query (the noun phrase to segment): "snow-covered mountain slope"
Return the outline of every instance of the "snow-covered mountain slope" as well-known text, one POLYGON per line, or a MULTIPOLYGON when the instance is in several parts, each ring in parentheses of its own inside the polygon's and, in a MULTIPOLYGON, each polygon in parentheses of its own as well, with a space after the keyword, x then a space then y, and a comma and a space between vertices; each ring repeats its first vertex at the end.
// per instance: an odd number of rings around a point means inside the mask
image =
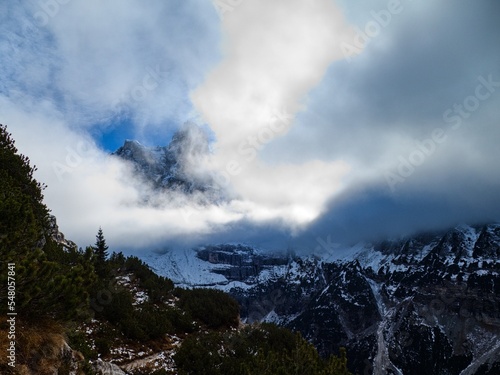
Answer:
POLYGON ((279 256, 269 256, 264 251, 238 244, 225 244, 214 246, 208 246, 195 249, 178 249, 160 254, 151 253, 143 255, 142 259, 151 266, 153 270, 160 275, 167 275, 176 284, 183 287, 211 287, 227 291, 236 288, 247 289, 257 284, 282 277, 287 271, 289 262, 287 257, 279 256))
POLYGON ((180 285, 194 287, 198 286, 219 288, 229 292, 240 302, 242 319, 246 321, 271 321, 299 331, 325 355, 336 351, 339 346, 347 346, 351 371, 362 374, 500 374, 500 224, 491 224, 483 226, 459 226, 444 233, 433 233, 373 244, 360 244, 352 247, 324 246, 324 253, 298 257, 290 253, 272 254, 248 246, 234 245, 207 246, 196 250, 171 251, 161 255, 150 255, 143 257, 159 274, 169 277, 180 285))

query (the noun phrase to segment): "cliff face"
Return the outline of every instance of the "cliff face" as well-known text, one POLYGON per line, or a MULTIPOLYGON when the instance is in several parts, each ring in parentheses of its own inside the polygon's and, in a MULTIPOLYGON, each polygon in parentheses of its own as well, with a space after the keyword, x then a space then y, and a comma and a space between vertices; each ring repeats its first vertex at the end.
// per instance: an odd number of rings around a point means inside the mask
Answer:
POLYGON ((200 259, 215 265, 224 265, 224 268, 214 268, 212 272, 225 276, 226 280, 243 282, 250 279, 255 278, 262 272, 275 266, 287 265, 287 259, 276 257, 267 256, 263 254, 256 253, 251 247, 239 245, 220 245, 218 246, 208 246, 203 249, 198 251, 196 256, 200 259))
POLYGON ((358 245, 350 249, 332 249, 321 255, 300 257, 289 255, 273 256, 249 247, 232 245, 209 246, 194 252, 182 254, 183 261, 173 253, 148 259, 156 270, 182 284, 191 279, 191 286, 208 285, 226 290, 241 303, 241 317, 245 322, 268 321, 299 331, 325 355, 336 352, 339 346, 346 346, 352 372, 363 374, 498 374, 500 369, 500 265, 498 258, 500 224, 491 224, 477 227, 461 226, 444 233, 433 233, 375 244, 358 245), (189 266, 185 259, 197 264, 196 268, 189 266), (343 256, 337 256, 338 250, 342 250, 343 256))

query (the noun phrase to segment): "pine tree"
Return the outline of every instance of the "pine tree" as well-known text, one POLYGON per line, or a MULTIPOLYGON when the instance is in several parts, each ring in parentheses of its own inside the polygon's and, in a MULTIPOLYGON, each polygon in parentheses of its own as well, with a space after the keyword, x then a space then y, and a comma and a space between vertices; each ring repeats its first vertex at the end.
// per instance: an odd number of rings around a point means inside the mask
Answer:
POLYGON ((43 203, 42 191, 44 186, 36 181, 33 176, 36 168, 30 166, 28 157, 17 154, 18 150, 14 145, 14 141, 4 125, 0 125, 0 246, 0 250, 6 261, 26 254, 35 248, 43 239, 43 232, 47 225, 47 216, 49 211, 43 203))
POLYGON ((100 226, 98 232, 96 236, 96 244, 92 247, 94 254, 95 264, 95 268, 98 275, 103 278, 107 276, 107 269, 106 262, 108 255, 108 247, 105 240, 102 229, 100 226))
MULTIPOLYGON (((17 293, 15 299, 16 312, 25 319, 30 318, 38 319, 48 316, 70 319, 88 309, 88 291, 91 287, 93 271, 90 264, 81 263, 79 255, 66 252, 53 241, 48 234, 48 209, 43 202, 43 185, 36 181, 33 176, 36 168, 30 166, 29 159, 23 155, 19 155, 12 138, 5 126, 0 125, 0 264, 15 263, 15 268, 17 293)), ((0 285, 0 312, 3 312, 7 305, 3 299, 7 295, 6 282, 0 285)), ((0 280, 7 280, 7 267, 1 267, 0 272, 0 280)))

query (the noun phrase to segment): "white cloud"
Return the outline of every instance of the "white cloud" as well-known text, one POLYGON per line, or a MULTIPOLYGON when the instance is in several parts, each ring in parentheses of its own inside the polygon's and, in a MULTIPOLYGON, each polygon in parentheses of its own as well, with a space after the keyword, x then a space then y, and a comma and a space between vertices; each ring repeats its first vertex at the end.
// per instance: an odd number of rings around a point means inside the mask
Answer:
POLYGON ((328 66, 334 61, 343 58, 339 42, 354 33, 345 23, 340 12, 332 1, 326 0, 311 2, 296 0, 289 1, 281 0, 271 2, 260 0, 256 1, 245 1, 224 18, 223 22, 225 59, 210 73, 205 83, 194 92, 192 96, 195 104, 217 135, 219 146, 223 148, 234 145, 263 126, 262 120, 270 109, 275 111, 285 108, 290 113, 296 113, 301 107, 301 102, 310 89, 320 82, 328 66))
POLYGON ((192 241, 211 232, 216 227, 240 219, 242 215, 229 206, 219 206, 201 207, 176 194, 167 194, 156 201, 162 205, 156 208, 141 203, 142 193, 149 188, 139 184, 125 164, 101 151, 93 142, 82 134, 69 129, 68 124, 61 120, 62 115, 49 104, 39 106, 15 103, 0 95, 0 104, 3 110, 3 121, 8 125, 8 129, 13 135, 20 152, 30 157, 32 163, 38 166, 36 177, 39 181, 46 182, 48 186, 44 193, 46 202, 58 219, 62 231, 70 238, 83 246, 92 243, 98 227, 102 226, 109 242, 115 249, 154 246, 167 240, 180 240, 186 236, 192 241))
POLYGON ((2 64, 9 77, 8 83, 9 89, 26 90, 30 95, 52 99, 74 126, 88 126, 108 122, 121 115, 130 116, 140 132, 142 126, 163 126, 168 121, 180 124, 193 116, 191 105, 187 96, 189 90, 200 82, 206 69, 216 61, 219 53, 217 47, 218 30, 216 22, 217 15, 210 4, 193 1, 176 2, 150 1, 147 6, 136 0, 112 0, 103 3, 97 0, 60 2, 53 0, 10 5, 2 18, 3 48, 2 64))
MULTIPOLYGON (((16 71, 16 62, 40 60, 42 65, 29 65, 28 73, 36 78, 25 88, 16 78, 6 82, 22 94, 2 96, 4 119, 13 133, 21 151, 29 155, 39 168, 37 177, 48 184, 46 199, 67 235, 82 245, 91 241, 98 225, 103 227, 111 244, 132 247, 147 246, 187 236, 193 239, 216 232, 224 225, 240 222, 278 222, 291 230, 298 230, 320 214, 327 199, 343 188, 341 180, 349 168, 344 162, 271 165, 258 158, 258 150, 275 137, 285 133, 307 92, 319 82, 331 62, 342 57, 338 45, 339 39, 351 32, 332 2, 324 0, 309 4, 302 1, 245 2, 224 20, 224 58, 192 96, 217 138, 213 167, 225 169, 233 158, 240 162, 241 172, 231 176, 231 183, 239 198, 220 206, 201 206, 173 193, 156 199, 157 207, 145 206, 141 200, 148 187, 139 184, 126 166, 102 152, 89 138, 85 130, 88 125, 115 116, 121 105, 134 120, 138 130, 145 124, 160 123, 166 119, 188 117, 186 90, 195 84, 211 61, 198 61, 194 55, 203 51, 203 42, 189 43, 182 20, 174 24, 175 10, 155 1, 151 7, 142 7, 131 1, 102 3, 75 1, 47 10, 35 3, 25 9, 24 20, 39 22, 21 30, 19 35, 27 39, 24 47, 15 49, 19 56, 9 61, 9 68, 16 71), (255 135, 260 143, 253 149, 247 138, 255 135), (45 20, 36 12, 45 12, 45 20), (176 74, 185 79, 176 81, 176 74)), ((200 30, 217 28, 197 25, 200 30)))
POLYGON ((150 125, 169 133, 175 126, 194 116, 187 91, 198 84, 207 68, 217 59, 218 18, 211 4, 194 1, 173 2, 153 1, 146 6, 137 0, 103 2, 94 1, 48 2, 31 2, 3 4, 1 15, 0 59, 4 73, 0 80, 0 96, 1 120, 13 134, 19 149, 38 167, 37 178, 48 185, 45 195, 46 202, 58 218, 61 228, 67 236, 83 246, 92 242, 97 228, 102 225, 111 245, 133 247, 150 245, 181 236, 209 233, 213 226, 237 219, 237 215, 225 209, 209 208, 197 217, 190 213, 198 207, 188 202, 181 208, 181 197, 172 194, 158 199, 164 209, 155 209, 142 204, 141 199, 147 187, 139 185, 126 166, 99 149, 89 135, 89 127, 95 134, 96 126, 106 126, 105 122, 128 116, 135 127, 135 135, 149 137, 141 132, 150 125))
POLYGON ((255 219, 279 219, 293 226, 306 223, 318 216, 327 200, 338 191, 343 177, 349 168, 342 162, 325 163, 318 161, 302 164, 268 164, 259 158, 259 151, 275 138, 285 134, 289 124, 281 129, 272 128, 272 114, 281 111, 292 117, 300 110, 305 110, 303 103, 308 92, 319 83, 331 63, 343 58, 339 42, 355 34, 343 19, 342 14, 332 1, 326 0, 312 2, 281 0, 272 2, 260 0, 243 2, 229 13, 225 14, 223 21, 224 41, 224 59, 209 75, 205 83, 192 93, 192 99, 204 118, 217 136, 216 152, 213 162, 218 169, 226 170, 232 185, 241 197, 244 206, 249 207, 249 216, 255 219))

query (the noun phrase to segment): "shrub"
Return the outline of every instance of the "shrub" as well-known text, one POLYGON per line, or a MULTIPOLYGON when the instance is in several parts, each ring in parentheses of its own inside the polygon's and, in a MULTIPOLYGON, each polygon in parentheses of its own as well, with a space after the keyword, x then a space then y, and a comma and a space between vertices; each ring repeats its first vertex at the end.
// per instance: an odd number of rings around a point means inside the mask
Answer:
POLYGON ((327 361, 322 360, 314 347, 299 335, 270 324, 264 324, 256 327, 247 327, 241 331, 200 333, 188 336, 184 341, 174 357, 179 374, 228 375, 238 374, 253 375, 286 375, 290 374, 313 375, 349 375, 345 351, 341 350, 340 358, 333 356, 327 361))
POLYGON ((210 328, 235 327, 239 325, 239 304, 231 297, 222 291, 210 289, 194 289, 190 290, 177 290, 176 294, 180 297, 179 306, 189 312, 193 318, 202 322, 210 328))

